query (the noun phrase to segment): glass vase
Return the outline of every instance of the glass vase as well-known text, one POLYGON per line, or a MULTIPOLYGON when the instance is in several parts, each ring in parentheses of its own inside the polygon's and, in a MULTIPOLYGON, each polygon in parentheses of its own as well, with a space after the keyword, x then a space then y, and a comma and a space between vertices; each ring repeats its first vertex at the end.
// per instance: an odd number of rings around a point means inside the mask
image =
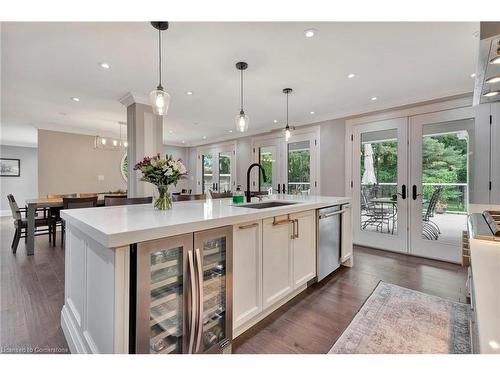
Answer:
POLYGON ((171 196, 168 190, 168 186, 160 185, 161 186, 157 186, 157 194, 155 194, 154 199, 154 208, 160 210, 167 210, 171 209, 172 205, 172 204, 171 196))

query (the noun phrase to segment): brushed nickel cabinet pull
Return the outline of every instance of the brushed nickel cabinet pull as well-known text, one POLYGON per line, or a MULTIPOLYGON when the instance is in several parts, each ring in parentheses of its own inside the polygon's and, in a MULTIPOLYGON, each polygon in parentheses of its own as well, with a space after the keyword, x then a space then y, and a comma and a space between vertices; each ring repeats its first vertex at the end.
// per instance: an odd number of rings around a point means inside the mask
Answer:
POLYGON ((188 353, 191 354, 193 353, 193 348, 195 332, 195 321, 197 314, 197 307, 198 301, 196 301, 197 297, 195 282, 196 284, 196 276, 194 270, 193 250, 188 250, 188 262, 189 280, 191 288, 191 295, 190 293, 191 301, 191 314, 189 322, 189 330, 188 353))
POLYGON ((237 227, 240 229, 247 229, 251 228, 256 227, 260 224, 256 223, 251 223, 253 224, 244 225, 237 227))
POLYGON ((287 218, 287 219, 277 221, 275 216, 273 219, 273 223, 272 224, 273 226, 280 225, 284 225, 289 223, 293 221, 293 220, 290 219, 290 215, 288 213, 287 218))

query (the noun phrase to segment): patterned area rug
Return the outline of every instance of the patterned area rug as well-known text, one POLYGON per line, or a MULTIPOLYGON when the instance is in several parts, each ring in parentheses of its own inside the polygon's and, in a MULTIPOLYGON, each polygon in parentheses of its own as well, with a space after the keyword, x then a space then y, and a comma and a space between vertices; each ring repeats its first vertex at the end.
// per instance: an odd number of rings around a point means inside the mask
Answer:
POLYGON ((466 354, 471 353, 469 326, 469 310, 468 305, 456 302, 401 287, 381 281, 332 348, 329 353, 334 354, 348 353, 355 354, 418 354, 422 353, 459 354, 466 354))

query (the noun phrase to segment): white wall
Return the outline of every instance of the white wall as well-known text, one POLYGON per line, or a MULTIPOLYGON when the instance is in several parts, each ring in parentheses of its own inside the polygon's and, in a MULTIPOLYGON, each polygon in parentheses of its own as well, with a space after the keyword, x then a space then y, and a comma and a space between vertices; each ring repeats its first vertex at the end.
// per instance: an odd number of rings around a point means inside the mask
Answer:
POLYGON ((7 199, 7 194, 13 194, 19 206, 23 208, 26 199, 34 198, 38 197, 38 181, 37 148, 29 147, 7 146, 2 145, 0 153, 2 158, 9 158, 20 159, 20 177, 0 177, 1 205, 0 204, 2 216, 6 214, 10 215, 10 208, 7 199))
POLYGON ((189 165, 190 161, 190 153, 188 147, 182 147, 176 146, 164 145, 162 156, 166 154, 172 155, 175 158, 181 158, 189 173, 186 179, 182 179, 184 180, 179 181, 177 185, 170 190, 173 192, 179 192, 183 189, 192 189, 191 185, 193 180, 191 180, 192 176, 191 169, 189 165))
POLYGON ((340 119, 338 120, 332 120, 319 123, 320 127, 320 167, 321 189, 321 195, 332 196, 344 196, 345 192, 345 120, 340 119))

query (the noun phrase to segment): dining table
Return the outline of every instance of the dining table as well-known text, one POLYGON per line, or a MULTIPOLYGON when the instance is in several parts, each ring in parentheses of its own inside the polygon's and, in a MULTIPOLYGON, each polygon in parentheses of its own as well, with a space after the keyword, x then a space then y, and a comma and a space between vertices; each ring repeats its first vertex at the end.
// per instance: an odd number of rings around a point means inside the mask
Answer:
MULTIPOLYGON (((32 199, 27 199, 26 202, 27 211, 26 212, 27 225, 26 240, 26 249, 27 255, 34 255, 35 239, 35 221, 37 213, 40 209, 63 208, 63 198, 36 198, 32 199)), ((119 196, 123 196, 123 194, 98 194, 98 198, 97 203, 98 206, 104 206, 104 195, 107 197, 119 196)))

